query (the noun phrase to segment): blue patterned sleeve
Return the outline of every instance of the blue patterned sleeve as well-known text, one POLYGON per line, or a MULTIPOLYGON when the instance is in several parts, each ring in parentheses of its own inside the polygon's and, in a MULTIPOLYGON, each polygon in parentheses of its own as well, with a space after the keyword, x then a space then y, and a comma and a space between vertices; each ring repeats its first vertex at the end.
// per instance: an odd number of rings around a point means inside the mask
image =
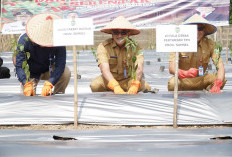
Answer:
POLYGON ((23 61, 25 61, 25 49, 27 49, 26 40, 27 36, 28 35, 24 34, 19 37, 17 50, 19 51, 18 55, 16 57, 16 73, 19 81, 24 85, 26 82, 26 75, 23 69, 22 68, 23 61), (20 46, 24 46, 24 50, 22 51, 20 50, 20 46))
POLYGON ((64 47, 54 47, 55 51, 55 69, 52 73, 51 76, 48 81, 52 83, 54 85, 56 84, 63 73, 65 68, 66 62, 66 48, 64 47))

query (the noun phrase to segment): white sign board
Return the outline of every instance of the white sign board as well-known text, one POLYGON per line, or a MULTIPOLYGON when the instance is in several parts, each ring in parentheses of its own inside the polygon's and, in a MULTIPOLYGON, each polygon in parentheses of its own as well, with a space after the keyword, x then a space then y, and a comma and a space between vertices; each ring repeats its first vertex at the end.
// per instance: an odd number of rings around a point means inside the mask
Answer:
POLYGON ((25 24, 26 26, 25 22, 20 21, 16 21, 16 22, 9 23, 5 23, 3 26, 2 30, 2 34, 20 34, 25 33, 25 24))
POLYGON ((63 46, 82 45, 92 45, 94 44, 94 40, 93 21, 91 18, 70 18, 68 19, 60 19, 54 20, 53 27, 53 34, 54 40, 53 42, 54 46, 63 46))
POLYGON ((156 51, 159 52, 197 52, 197 25, 158 25, 156 28, 156 51))

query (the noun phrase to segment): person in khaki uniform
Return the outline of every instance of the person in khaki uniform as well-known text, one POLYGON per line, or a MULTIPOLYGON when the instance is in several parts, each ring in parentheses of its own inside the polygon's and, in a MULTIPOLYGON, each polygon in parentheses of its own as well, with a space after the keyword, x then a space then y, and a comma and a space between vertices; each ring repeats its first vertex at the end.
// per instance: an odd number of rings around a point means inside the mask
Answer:
MULTIPOLYGON (((216 47, 214 42, 205 36, 215 33, 217 29, 214 25, 210 24, 207 20, 197 14, 195 14, 186 20, 183 24, 196 24, 198 28, 198 34, 197 38, 198 44, 198 49, 196 53, 179 53, 179 64, 178 77, 179 75, 178 84, 178 90, 182 91, 187 90, 201 90, 205 89, 210 91, 212 93, 220 93, 226 82, 225 79, 225 71, 221 56, 218 60, 218 70, 217 74, 204 74, 207 68, 211 58, 214 64, 216 63, 217 57, 216 53, 214 51, 216 47), (199 70, 204 72, 199 74, 199 70), (200 69, 203 67, 203 70, 200 69)), ((175 53, 171 53, 169 60, 169 70, 170 74, 175 74, 175 53)), ((168 90, 173 92, 174 88, 174 77, 171 77, 168 83, 168 90)))
POLYGON ((137 80, 132 80, 128 75, 129 68, 128 70, 127 61, 129 61, 130 66, 132 63, 132 52, 127 53, 124 37, 133 35, 137 35, 141 32, 137 29, 128 21, 122 16, 119 16, 110 23, 104 28, 100 31, 105 33, 112 34, 112 38, 108 39, 101 43, 99 45, 97 49, 97 55, 98 65, 100 68, 102 75, 95 78, 90 85, 92 92, 101 92, 113 90, 115 94, 126 94, 126 92, 129 94, 137 94, 138 91, 142 91, 146 89, 150 91, 150 86, 143 79, 142 81, 143 65, 144 57, 142 52, 139 52, 140 48, 138 45, 136 49, 137 51, 137 59, 135 65, 138 64, 138 67, 136 72, 137 80))

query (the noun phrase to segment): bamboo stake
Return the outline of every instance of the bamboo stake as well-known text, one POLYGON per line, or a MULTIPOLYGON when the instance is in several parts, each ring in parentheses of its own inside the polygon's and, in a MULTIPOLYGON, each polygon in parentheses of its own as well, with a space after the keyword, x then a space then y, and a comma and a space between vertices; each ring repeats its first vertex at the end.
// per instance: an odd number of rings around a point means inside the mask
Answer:
POLYGON ((230 31, 229 30, 230 30, 228 25, 228 29, 227 32, 228 30, 227 35, 227 38, 226 49, 227 47, 226 52, 226 64, 228 64, 228 56, 229 42, 229 35, 230 31))
POLYGON ((223 30, 222 32, 222 26, 219 27, 220 32, 219 36, 220 34, 220 43, 223 44, 222 35, 223 30))
POLYGON ((178 76, 179 62, 178 64, 179 60, 179 54, 180 53, 176 52, 175 59, 175 80, 174 95, 174 103, 173 118, 173 127, 176 128, 177 128, 177 113, 178 97, 178 76))
POLYGON ((74 127, 77 127, 78 123, 78 114, 77 116, 78 110, 77 110, 78 108, 78 103, 77 88, 77 57, 76 50, 76 46, 73 46, 73 58, 74 74, 74 127))
POLYGON ((216 43, 217 39, 217 32, 215 32, 213 36, 214 36, 214 40, 216 43))

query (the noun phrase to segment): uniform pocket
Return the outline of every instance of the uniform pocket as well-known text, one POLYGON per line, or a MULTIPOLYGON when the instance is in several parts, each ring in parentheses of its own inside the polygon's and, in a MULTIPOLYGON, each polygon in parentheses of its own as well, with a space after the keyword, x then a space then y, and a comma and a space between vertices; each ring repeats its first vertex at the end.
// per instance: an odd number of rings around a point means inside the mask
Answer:
POLYGON ((117 72, 117 58, 110 58, 109 61, 110 71, 113 72, 117 72))
POLYGON ((187 54, 181 54, 179 57, 179 68, 184 70, 188 70, 190 66, 190 61, 191 63, 190 56, 187 54))
POLYGON ((182 62, 186 63, 190 63, 190 57, 189 53, 181 53, 179 56, 179 60, 182 62))
POLYGON ((189 64, 190 63, 190 59, 188 58, 180 58, 179 62, 181 63, 185 63, 189 64))

